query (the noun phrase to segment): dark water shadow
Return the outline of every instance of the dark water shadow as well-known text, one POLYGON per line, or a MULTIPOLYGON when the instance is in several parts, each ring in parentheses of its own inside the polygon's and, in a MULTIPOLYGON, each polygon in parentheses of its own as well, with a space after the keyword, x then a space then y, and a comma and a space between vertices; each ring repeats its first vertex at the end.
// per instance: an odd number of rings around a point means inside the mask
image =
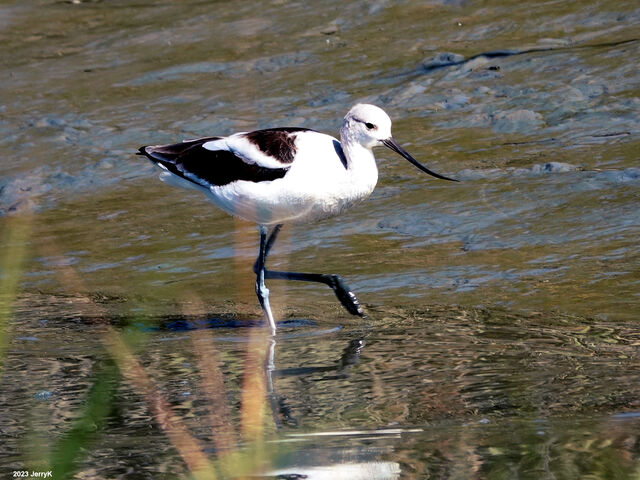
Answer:
POLYGON ((610 48, 638 42, 640 39, 636 38, 632 38, 618 41, 587 44, 580 44, 574 45, 508 49, 483 52, 471 55, 466 57, 459 54, 451 53, 440 53, 432 58, 425 60, 421 66, 417 69, 403 72, 387 78, 418 76, 431 73, 435 71, 451 67, 461 66, 471 62, 479 58, 491 59, 525 55, 544 52, 557 53, 590 49, 595 50, 605 48, 610 48))

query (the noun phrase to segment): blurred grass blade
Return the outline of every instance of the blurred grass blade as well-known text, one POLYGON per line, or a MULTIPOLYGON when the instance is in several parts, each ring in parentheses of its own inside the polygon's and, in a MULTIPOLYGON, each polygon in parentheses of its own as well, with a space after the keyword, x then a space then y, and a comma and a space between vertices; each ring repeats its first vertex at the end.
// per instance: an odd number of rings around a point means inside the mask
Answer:
POLYGON ((19 216, 6 217, 2 220, 3 226, 3 231, 0 244, 4 253, 0 267, 0 365, 4 366, 5 349, 9 341, 11 327, 10 322, 13 307, 16 297, 23 263, 26 256, 28 242, 31 232, 33 216, 30 212, 19 216))
POLYGON ((119 370, 114 362, 109 361, 102 371, 96 378, 88 394, 85 408, 80 417, 76 420, 71 428, 57 443, 52 449, 52 454, 50 464, 57 478, 72 478, 89 446, 103 428, 113 405, 113 399, 120 380, 119 370))
POLYGON ((175 413, 158 388, 115 329, 110 329, 103 339, 107 348, 111 354, 124 378, 133 386, 135 390, 144 400, 159 427, 163 430, 184 461, 191 474, 192 478, 199 480, 215 480, 217 476, 213 466, 205 454, 200 442, 193 436, 189 432, 182 420, 175 413))

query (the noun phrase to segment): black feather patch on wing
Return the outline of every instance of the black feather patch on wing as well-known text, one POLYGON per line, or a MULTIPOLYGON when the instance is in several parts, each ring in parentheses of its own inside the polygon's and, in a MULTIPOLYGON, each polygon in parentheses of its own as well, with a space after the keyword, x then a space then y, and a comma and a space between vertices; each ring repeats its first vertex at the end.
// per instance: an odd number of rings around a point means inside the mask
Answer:
POLYGON ((172 173, 191 182, 204 187, 215 186, 222 186, 240 180, 255 182, 269 181, 284 177, 289 168, 268 168, 246 162, 227 150, 208 150, 202 146, 207 142, 220 139, 220 137, 208 137, 200 139, 174 144, 159 146, 145 146, 140 148, 138 154, 145 155, 153 162, 163 167, 172 173))
POLYGON ((284 164, 288 164, 293 162, 296 153, 295 138, 294 134, 298 132, 309 131, 309 129, 294 127, 285 127, 283 128, 273 128, 253 131, 246 134, 246 138, 258 148, 259 150, 284 164))

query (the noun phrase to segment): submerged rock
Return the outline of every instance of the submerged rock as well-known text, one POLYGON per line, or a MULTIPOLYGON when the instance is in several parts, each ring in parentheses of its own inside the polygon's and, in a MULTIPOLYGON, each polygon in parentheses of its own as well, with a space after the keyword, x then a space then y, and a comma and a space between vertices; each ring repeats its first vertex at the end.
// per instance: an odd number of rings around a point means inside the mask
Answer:
POLYGON ((529 110, 522 109, 508 112, 500 112, 494 115, 492 119, 492 129, 497 132, 502 133, 530 133, 530 130, 539 127, 544 123, 542 115, 536 112, 529 110))
POLYGON ((424 70, 428 71, 433 69, 445 67, 455 65, 462 63, 465 59, 463 55, 447 52, 439 52, 434 56, 430 58, 423 60, 421 65, 424 70))

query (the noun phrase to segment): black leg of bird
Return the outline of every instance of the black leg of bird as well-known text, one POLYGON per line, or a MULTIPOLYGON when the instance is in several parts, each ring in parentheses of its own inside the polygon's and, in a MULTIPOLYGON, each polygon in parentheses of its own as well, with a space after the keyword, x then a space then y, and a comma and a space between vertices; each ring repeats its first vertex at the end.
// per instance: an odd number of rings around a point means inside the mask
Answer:
MULTIPOLYGON (((270 252, 281 229, 284 224, 277 224, 267 238, 264 250, 264 255, 263 264, 266 264, 266 259, 270 252)), ((259 256, 253 267, 253 271, 257 274, 259 269, 259 264, 260 258, 259 256)))
POLYGON ((261 225, 260 226, 260 245, 259 254, 255 264, 256 276, 256 281, 255 288, 257 296, 266 318, 269 323, 272 335, 276 335, 276 325, 270 308, 269 299, 269 291, 264 283, 265 277, 265 269, 267 238, 267 228, 261 225))
MULTIPOLYGON (((332 288, 337 297, 349 313, 364 317, 364 311, 354 292, 350 288, 341 277, 335 274, 324 274, 276 271, 266 269, 266 259, 282 227, 282 224, 277 224, 267 238, 267 229, 261 226, 260 232, 261 236, 260 254, 254 265, 254 271, 257 275, 256 291, 262 305, 261 295, 259 291, 266 291, 267 301, 268 306, 268 290, 264 285, 264 279, 277 279, 309 282, 322 283, 332 288), (260 280, 262 287, 258 289, 260 280)), ((266 315, 267 310, 263 307, 266 315)))
POLYGON ((332 288, 336 296, 349 313, 363 317, 365 316, 364 311, 360 303, 355 294, 339 275, 333 274, 302 273, 298 272, 292 272, 264 270, 265 279, 278 279, 309 282, 322 283, 332 288))

